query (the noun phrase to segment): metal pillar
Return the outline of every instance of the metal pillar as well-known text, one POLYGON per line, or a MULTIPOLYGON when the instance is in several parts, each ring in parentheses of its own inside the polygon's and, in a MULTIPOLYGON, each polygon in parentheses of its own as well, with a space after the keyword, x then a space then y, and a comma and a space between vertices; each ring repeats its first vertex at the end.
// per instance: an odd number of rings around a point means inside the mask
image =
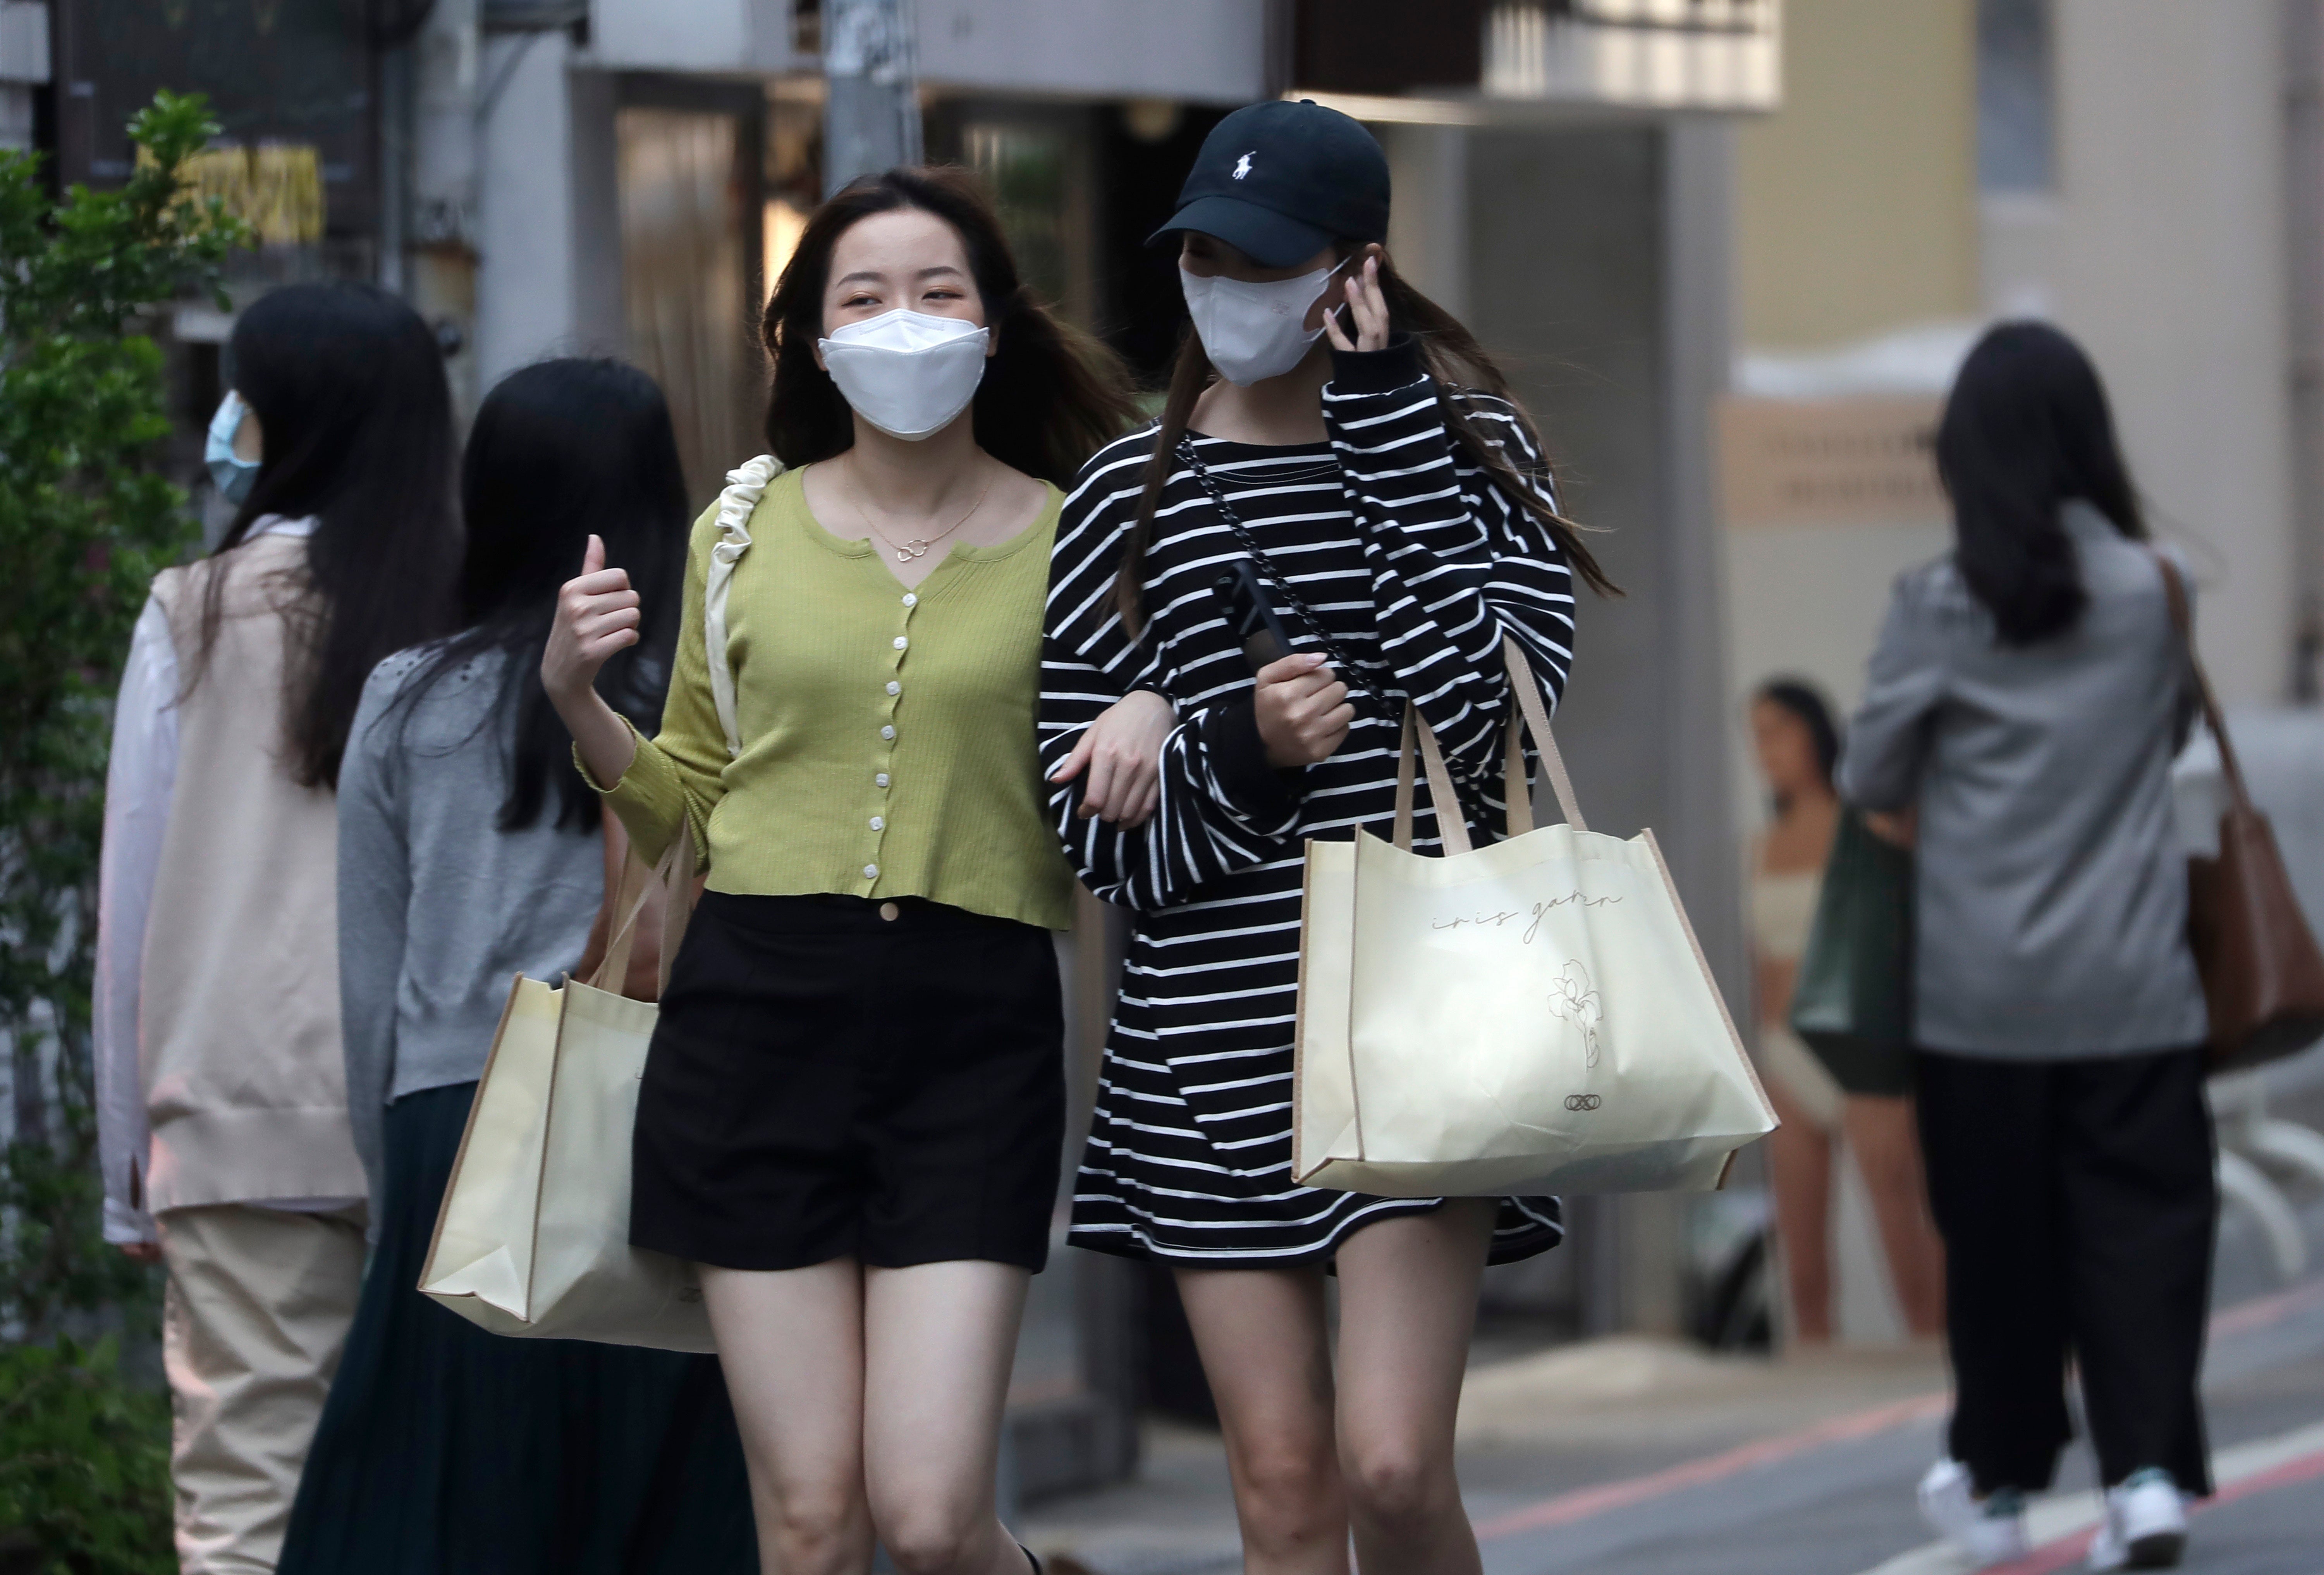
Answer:
POLYGON ((826 81, 824 194, 830 196, 858 177, 922 161, 922 129, 916 79, 915 19, 911 0, 826 0, 824 11, 824 61, 826 81))
POLYGON ((382 236, 401 255, 382 270, 392 278, 400 263, 401 292, 434 330, 444 351, 456 410, 463 422, 477 403, 473 347, 477 255, 475 241, 479 197, 476 125, 481 28, 479 0, 436 0, 409 46, 407 62, 388 61, 410 72, 408 89, 396 80, 398 93, 409 92, 409 121, 391 128, 409 132, 408 164, 383 183, 391 194, 402 185, 395 216, 401 232, 382 236))

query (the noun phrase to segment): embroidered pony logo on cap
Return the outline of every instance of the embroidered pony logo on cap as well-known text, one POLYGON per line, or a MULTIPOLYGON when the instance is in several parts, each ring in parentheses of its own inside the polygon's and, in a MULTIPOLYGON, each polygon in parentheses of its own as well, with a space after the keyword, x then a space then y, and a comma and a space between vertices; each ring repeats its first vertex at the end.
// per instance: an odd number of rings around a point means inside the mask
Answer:
POLYGON ((1231 173, 1231 178, 1237 181, 1242 181, 1251 172, 1253 153, 1246 153, 1240 156, 1231 173))

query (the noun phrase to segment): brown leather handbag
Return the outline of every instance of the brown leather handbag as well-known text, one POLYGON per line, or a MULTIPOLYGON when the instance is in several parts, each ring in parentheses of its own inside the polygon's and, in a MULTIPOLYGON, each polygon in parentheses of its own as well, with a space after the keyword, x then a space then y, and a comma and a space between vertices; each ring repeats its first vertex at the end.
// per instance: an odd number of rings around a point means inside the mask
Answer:
POLYGON ((2213 1072, 2239 1070, 2294 1053, 2324 1036, 2324 958, 2299 905, 2268 820, 2252 802, 2216 698, 2194 648, 2187 591, 2177 566, 2158 553, 2172 620, 2181 640, 2207 724, 2218 747, 2229 801, 2219 821, 2218 857, 2190 857, 2189 935, 2209 1013, 2209 1060, 2213 1072))

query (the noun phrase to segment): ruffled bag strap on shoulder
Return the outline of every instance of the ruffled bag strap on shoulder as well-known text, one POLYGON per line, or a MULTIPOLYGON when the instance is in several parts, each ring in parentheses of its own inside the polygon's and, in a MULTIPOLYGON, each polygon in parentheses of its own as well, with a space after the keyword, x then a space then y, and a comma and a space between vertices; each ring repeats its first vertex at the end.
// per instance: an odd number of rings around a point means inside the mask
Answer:
POLYGON ((706 579, 704 625, 709 678, 715 707, 731 758, 741 752, 734 677, 728 657, 727 602, 735 565, 752 542, 747 524, 770 484, 786 469, 782 462, 772 455, 761 455, 729 473, 718 506, 719 540, 712 546, 706 579))

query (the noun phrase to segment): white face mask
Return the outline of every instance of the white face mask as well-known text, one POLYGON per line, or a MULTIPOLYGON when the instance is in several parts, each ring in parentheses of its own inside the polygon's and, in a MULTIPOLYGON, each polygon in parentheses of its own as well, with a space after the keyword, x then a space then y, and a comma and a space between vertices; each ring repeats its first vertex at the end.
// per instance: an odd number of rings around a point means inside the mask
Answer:
POLYGON ((950 424, 973 400, 984 371, 991 332, 961 320, 899 309, 843 327, 817 342, 827 370, 852 408, 880 431, 906 440, 925 439, 950 424))
POLYGON ((1217 275, 1204 277, 1180 267, 1182 286, 1195 330, 1211 362, 1226 380, 1240 387, 1288 372, 1303 359, 1323 327, 1305 328, 1305 315, 1336 270, 1331 267, 1277 283, 1250 283, 1217 275))

